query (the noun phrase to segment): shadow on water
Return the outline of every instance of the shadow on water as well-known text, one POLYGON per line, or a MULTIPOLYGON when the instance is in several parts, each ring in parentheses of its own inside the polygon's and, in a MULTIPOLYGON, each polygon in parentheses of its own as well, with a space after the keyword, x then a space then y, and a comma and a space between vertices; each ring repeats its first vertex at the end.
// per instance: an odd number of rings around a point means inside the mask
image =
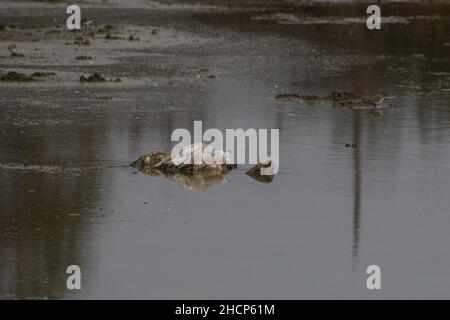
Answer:
POLYGON ((352 124, 353 128, 353 141, 357 145, 353 152, 354 172, 353 185, 354 191, 353 216, 353 238, 352 253, 353 259, 357 262, 359 248, 360 234, 361 206, 361 170, 360 165, 361 161, 360 157, 361 157, 360 145, 361 141, 360 137, 361 133, 360 115, 360 111, 354 111, 353 114, 352 124))

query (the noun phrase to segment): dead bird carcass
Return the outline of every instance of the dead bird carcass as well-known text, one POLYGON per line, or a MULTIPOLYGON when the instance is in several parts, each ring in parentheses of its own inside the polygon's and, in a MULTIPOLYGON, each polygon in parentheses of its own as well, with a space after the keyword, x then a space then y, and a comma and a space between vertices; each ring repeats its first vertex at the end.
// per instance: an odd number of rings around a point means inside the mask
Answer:
POLYGON ((230 154, 222 151, 216 150, 210 146, 200 143, 186 146, 181 150, 176 159, 172 159, 171 153, 167 151, 153 151, 142 156, 135 161, 131 165, 141 172, 154 176, 164 176, 180 185, 183 189, 191 191, 203 191, 215 185, 226 182, 229 172, 238 167, 234 164, 230 164, 230 154), (202 159, 198 162, 194 164, 194 159, 202 159))
MULTIPOLYGON (((157 176, 164 176, 176 182, 186 190, 203 191, 212 186, 220 183, 227 182, 227 177, 231 170, 237 169, 237 165, 231 163, 231 157, 230 153, 215 149, 208 145, 200 143, 184 146, 178 155, 177 159, 172 159, 171 153, 163 150, 150 152, 140 157, 130 165, 139 171, 148 175, 157 176), (194 161, 194 159, 201 159, 201 161, 194 161)), ((260 175, 261 164, 257 164, 254 168, 250 169, 247 174, 259 181, 255 177, 260 175)), ((267 182, 271 179, 262 179, 267 182)))
POLYGON ((130 165, 141 171, 148 170, 157 170, 166 173, 178 173, 191 174, 199 172, 225 173, 237 168, 237 165, 229 163, 231 162, 230 153, 217 150, 208 145, 199 143, 185 146, 181 151, 176 159, 172 159, 171 153, 166 151, 154 151, 144 155, 139 158, 130 165), (194 159, 200 159, 200 161, 194 161, 194 159))

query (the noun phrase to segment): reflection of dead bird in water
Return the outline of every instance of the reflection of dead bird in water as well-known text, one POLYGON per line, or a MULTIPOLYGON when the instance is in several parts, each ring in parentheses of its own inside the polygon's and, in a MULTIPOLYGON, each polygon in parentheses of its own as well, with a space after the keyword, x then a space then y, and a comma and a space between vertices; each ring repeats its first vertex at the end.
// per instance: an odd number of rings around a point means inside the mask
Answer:
POLYGON ((200 171, 191 173, 173 172, 165 172, 158 169, 152 168, 141 168, 137 167, 139 171, 145 174, 153 176, 164 176, 170 180, 175 182, 184 189, 188 191, 204 191, 214 186, 219 184, 228 182, 229 173, 221 172, 216 172, 200 171))
MULTIPOLYGON (((180 152, 178 159, 172 159, 171 153, 167 151, 153 151, 142 156, 132 163, 131 166, 146 174, 154 176, 164 176, 176 182, 186 190, 203 191, 209 187, 227 181, 227 176, 232 169, 237 169, 237 164, 231 164, 229 153, 214 149, 210 146, 200 143, 185 146, 180 152), (193 163, 196 156, 202 159, 201 163, 193 163)), ((260 182, 270 182, 274 175, 261 175, 261 168, 270 168, 270 162, 268 163, 258 164, 246 173, 260 182)))

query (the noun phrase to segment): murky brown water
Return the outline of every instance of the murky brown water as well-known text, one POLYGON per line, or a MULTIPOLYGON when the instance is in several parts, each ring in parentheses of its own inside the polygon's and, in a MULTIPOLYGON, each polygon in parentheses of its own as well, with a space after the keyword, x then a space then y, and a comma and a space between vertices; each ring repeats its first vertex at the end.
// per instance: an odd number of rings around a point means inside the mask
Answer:
MULTIPOLYGON (((450 57, 450 6, 383 5, 381 13, 389 18, 380 31, 368 31, 364 24, 365 6, 346 5, 296 6, 292 3, 259 5, 245 6, 226 11, 219 7, 205 10, 198 6, 142 7, 87 7, 83 14, 97 23, 131 26, 142 39, 139 43, 95 41, 89 49, 64 45, 65 40, 28 41, 0 36, 0 71, 48 69, 59 73, 59 80, 27 84, 0 83, 0 182, 0 298, 448 298, 450 291, 450 57), (125 166, 145 152, 170 146, 170 133, 177 128, 192 128, 194 120, 202 120, 205 128, 280 128, 280 171, 271 184, 262 184, 244 175, 245 166, 231 174, 226 180, 203 192, 188 192, 173 180, 137 173, 125 166), (366 109, 350 109, 275 100, 279 93, 327 95, 333 91, 351 91, 362 95, 387 94, 385 117, 370 116, 366 109), (377 263, 382 269, 382 289, 377 292, 366 290, 366 266, 377 263), (92 73, 94 69, 112 78, 122 77, 121 84, 78 84, 79 75, 92 73), (65 268, 74 263, 82 268, 82 291, 67 291, 65 268), (26 59, 10 59, 7 48, 12 42, 25 51, 26 59), (72 57, 85 53, 94 56, 93 62, 74 62, 72 57), (206 67, 215 78, 207 78, 198 72, 206 67), (147 33, 157 27, 161 34, 153 38, 147 33), (346 148, 344 143, 358 143, 357 149, 346 148)), ((33 11, 10 3, 1 3, 0 22, 17 25, 18 30, 51 27, 65 20, 64 7, 41 5, 33 11)))

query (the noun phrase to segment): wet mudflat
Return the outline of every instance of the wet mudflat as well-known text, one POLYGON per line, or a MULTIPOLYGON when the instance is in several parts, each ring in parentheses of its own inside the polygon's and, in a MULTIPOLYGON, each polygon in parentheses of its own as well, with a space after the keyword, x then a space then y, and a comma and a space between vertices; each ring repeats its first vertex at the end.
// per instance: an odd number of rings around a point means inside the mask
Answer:
POLYGON ((79 34, 65 30, 65 7, 58 4, 0 2, 0 135, 0 298, 435 298, 447 298, 450 292, 450 169, 450 6, 382 5, 386 21, 378 32, 368 31, 364 24, 365 6, 344 4, 303 5, 295 2, 229 2, 231 8, 213 0, 206 4, 127 1, 106 6, 88 2, 82 9, 84 24, 79 34), (144 153, 170 147, 170 134, 177 128, 192 129, 194 120, 202 120, 204 128, 280 128, 280 171, 270 183, 261 183, 243 174, 249 167, 243 166, 206 188, 190 188, 194 182, 147 175, 127 166, 144 153), (66 290, 66 266, 77 263, 82 269, 82 291, 66 290), (382 269, 382 291, 366 290, 366 268, 375 263, 382 269), (373 97, 384 97, 381 115, 371 113, 373 97), (343 95, 353 103, 333 104, 333 92, 343 95))

